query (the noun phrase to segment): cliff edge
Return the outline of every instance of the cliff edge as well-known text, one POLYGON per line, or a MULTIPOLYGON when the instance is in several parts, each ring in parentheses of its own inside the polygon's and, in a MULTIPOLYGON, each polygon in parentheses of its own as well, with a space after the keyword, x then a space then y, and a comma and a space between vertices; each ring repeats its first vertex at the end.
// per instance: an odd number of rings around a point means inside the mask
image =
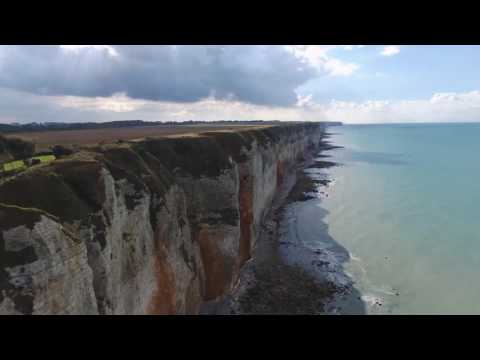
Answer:
POLYGON ((206 132, 192 136, 151 139, 99 146, 87 149, 51 163, 34 167, 0 183, 0 314, 198 314, 201 304, 221 299, 232 289, 238 278, 241 267, 251 256, 264 217, 285 174, 296 162, 318 147, 325 129, 322 123, 297 123, 245 130, 206 132))

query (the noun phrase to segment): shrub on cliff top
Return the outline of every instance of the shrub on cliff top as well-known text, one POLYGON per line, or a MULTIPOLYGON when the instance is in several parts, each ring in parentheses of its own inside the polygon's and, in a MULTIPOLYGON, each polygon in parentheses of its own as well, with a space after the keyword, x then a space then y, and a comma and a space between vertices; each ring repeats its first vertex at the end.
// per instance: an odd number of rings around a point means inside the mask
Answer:
POLYGON ((34 155, 35 150, 35 146, 32 142, 25 141, 19 138, 8 138, 0 135, 0 155, 4 154, 8 154, 11 158, 18 159, 25 159, 30 157, 34 155))
POLYGON ((175 138, 148 140, 137 145, 138 148, 142 148, 157 158, 169 171, 173 172, 178 171, 189 174, 195 177, 205 176, 214 177, 219 176, 224 169, 231 168, 232 164, 229 162, 228 155, 214 137, 206 137, 175 138))
POLYGON ((56 145, 52 147, 52 151, 54 155, 58 158, 70 155, 74 153, 73 149, 68 148, 64 146, 58 145, 56 145))
POLYGON ((101 164, 85 156, 85 160, 78 158, 53 162, 45 166, 32 168, 6 181, 0 185, 0 200, 7 205, 13 205, 25 208, 33 208, 42 210, 59 218, 66 221, 81 220, 87 218, 90 213, 100 210, 105 198, 100 174, 101 164))
POLYGON ((240 132, 205 132, 200 135, 211 137, 221 146, 225 153, 232 156, 234 160, 238 162, 242 162, 247 160, 247 155, 242 151, 251 149, 253 139, 247 135, 246 136, 240 132))
POLYGON ((86 202, 74 192, 72 188, 58 175, 52 172, 40 168, 35 171, 27 171, 7 181, 0 186, 0 198, 2 202, 8 205, 15 205, 20 207, 40 209, 67 221, 78 220, 85 218, 92 210, 86 202))
POLYGON ((135 187, 135 194, 127 195, 127 208, 132 209, 135 205, 137 199, 141 196, 141 192, 148 188, 152 194, 162 197, 168 190, 173 181, 167 171, 154 161, 152 161, 151 156, 143 149, 136 146, 129 147, 123 146, 111 147, 102 152, 103 157, 103 161, 113 176, 116 180, 125 179, 135 187))

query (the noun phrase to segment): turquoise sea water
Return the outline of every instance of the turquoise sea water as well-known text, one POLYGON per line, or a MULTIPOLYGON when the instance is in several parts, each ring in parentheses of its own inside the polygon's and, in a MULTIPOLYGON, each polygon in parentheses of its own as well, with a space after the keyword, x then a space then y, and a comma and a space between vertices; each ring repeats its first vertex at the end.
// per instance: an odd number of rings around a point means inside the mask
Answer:
POLYGON ((353 280, 367 306, 367 313, 420 314, 462 314, 480 313, 480 124, 407 124, 401 125, 349 125, 329 128, 332 135, 330 142, 346 148, 327 152, 334 160, 344 165, 327 170, 334 181, 327 190, 328 196, 321 199, 321 206, 328 212, 324 219, 328 227, 329 235, 350 252, 350 258, 344 265, 344 269, 353 280))

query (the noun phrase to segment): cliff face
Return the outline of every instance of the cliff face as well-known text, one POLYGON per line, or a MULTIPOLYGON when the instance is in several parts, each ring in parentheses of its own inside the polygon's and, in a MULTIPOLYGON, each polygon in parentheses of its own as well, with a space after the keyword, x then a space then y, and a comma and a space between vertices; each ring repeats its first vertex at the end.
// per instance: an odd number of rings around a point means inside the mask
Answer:
POLYGON ((191 137, 148 140, 133 143, 106 146, 82 152, 50 164, 34 167, 0 185, 0 314, 196 314, 203 303, 217 300, 229 292, 237 280, 241 267, 250 257, 264 216, 284 175, 295 162, 318 145, 324 129, 322 124, 310 123, 231 132, 213 132, 191 137))

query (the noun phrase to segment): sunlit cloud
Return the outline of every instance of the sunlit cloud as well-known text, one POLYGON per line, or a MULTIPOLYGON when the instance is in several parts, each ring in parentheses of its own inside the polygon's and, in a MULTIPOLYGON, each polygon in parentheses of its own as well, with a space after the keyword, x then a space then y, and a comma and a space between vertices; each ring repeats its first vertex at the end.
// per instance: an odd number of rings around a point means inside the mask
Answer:
POLYGON ((59 47, 68 52, 77 53, 86 50, 88 50, 107 51, 108 54, 115 57, 119 55, 118 54, 114 47, 107 45, 59 45, 61 46, 59 47))
MULTIPOLYGON (((302 61, 316 68, 318 71, 323 72, 331 76, 348 76, 354 73, 361 65, 351 62, 347 62, 330 55, 333 50, 342 46, 329 45, 296 45, 294 46, 286 46, 287 50, 291 52, 302 61)), ((344 50, 352 50, 354 46, 343 46, 344 50)))
POLYGON ((381 52, 380 54, 384 56, 392 56, 397 54, 400 53, 400 47, 398 46, 385 46, 381 52))

